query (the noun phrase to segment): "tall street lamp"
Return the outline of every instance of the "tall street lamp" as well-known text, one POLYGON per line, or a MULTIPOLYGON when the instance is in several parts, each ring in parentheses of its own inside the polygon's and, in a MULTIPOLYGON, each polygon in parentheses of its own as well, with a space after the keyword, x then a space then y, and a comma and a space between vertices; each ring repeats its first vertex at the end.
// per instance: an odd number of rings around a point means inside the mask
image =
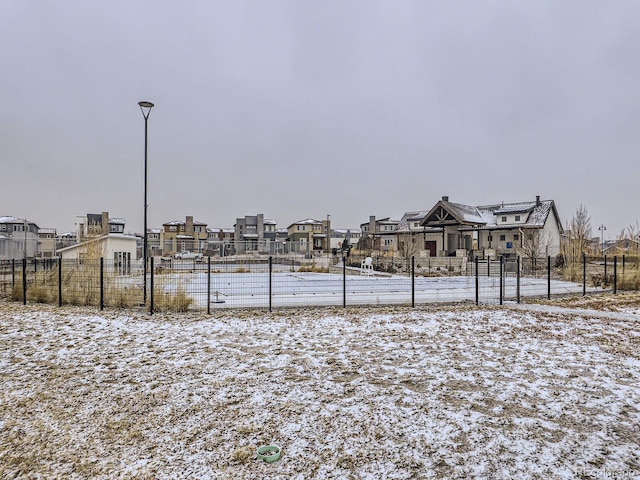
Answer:
POLYGON ((147 200, 147 146, 148 130, 147 128, 150 111, 154 104, 147 101, 140 101, 138 103, 142 112, 145 122, 145 135, 144 158, 144 221, 143 244, 143 274, 144 280, 143 279, 144 288, 143 299, 145 306, 147 299, 147 257, 148 253, 147 232, 147 209, 148 205, 147 200))
POLYGON ((597 229, 601 231, 601 254, 604 255, 604 231, 606 230, 606 226, 603 224, 597 229))

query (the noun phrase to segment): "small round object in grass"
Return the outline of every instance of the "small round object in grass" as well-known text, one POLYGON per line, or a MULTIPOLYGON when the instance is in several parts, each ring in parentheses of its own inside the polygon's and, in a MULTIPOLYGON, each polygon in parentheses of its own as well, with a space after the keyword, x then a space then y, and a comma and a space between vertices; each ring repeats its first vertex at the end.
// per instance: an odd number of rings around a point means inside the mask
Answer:
POLYGON ((257 451, 257 455, 258 459, 262 460, 269 463, 276 461, 280 458, 281 450, 280 446, 272 445, 266 445, 259 447, 257 451))

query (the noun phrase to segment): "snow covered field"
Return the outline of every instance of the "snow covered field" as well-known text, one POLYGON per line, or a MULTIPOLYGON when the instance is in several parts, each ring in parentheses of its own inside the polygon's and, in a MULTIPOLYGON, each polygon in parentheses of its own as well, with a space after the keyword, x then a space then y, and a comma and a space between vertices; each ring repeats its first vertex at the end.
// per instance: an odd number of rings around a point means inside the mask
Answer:
POLYGON ((563 301, 572 309, 551 305, 530 305, 347 309, 285 309, 270 314, 259 311, 217 311, 215 315, 147 315, 139 313, 0 303, 0 375, 0 478, 381 479, 435 478, 532 479, 640 478, 640 297, 617 296, 563 301), (265 443, 282 447, 282 457, 273 464, 255 460, 255 450, 265 443))

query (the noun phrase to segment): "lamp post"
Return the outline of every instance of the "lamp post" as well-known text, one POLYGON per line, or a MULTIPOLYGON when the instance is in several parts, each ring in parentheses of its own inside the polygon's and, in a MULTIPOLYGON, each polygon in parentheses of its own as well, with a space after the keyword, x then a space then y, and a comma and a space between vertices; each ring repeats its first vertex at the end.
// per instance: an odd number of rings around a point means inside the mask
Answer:
POLYGON ((601 224, 598 229, 599 230, 601 231, 601 254, 604 255, 604 231, 606 230, 606 226, 603 224, 601 224))
POLYGON ((27 256, 27 237, 28 223, 26 217, 24 220, 24 248, 23 257, 25 262, 26 262, 27 256))
POLYGON ((327 214, 326 236, 326 247, 328 263, 327 264, 327 273, 331 272, 330 271, 331 259, 330 238, 330 214, 327 214))
POLYGON ((143 244, 143 278, 144 290, 143 297, 144 305, 146 305, 147 295, 147 257, 148 253, 147 232, 147 209, 148 205, 147 200, 147 145, 148 131, 147 127, 149 114, 151 109, 154 105, 152 102, 145 101, 138 102, 144 118, 145 124, 145 135, 144 158, 144 221, 143 244))

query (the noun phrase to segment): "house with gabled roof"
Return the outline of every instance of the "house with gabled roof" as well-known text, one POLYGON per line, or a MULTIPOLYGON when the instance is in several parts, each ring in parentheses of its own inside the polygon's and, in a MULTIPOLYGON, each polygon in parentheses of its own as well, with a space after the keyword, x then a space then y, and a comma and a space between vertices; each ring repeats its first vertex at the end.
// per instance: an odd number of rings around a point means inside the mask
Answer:
POLYGON ((374 216, 369 216, 369 222, 360 225, 361 235, 361 239, 359 244, 359 248, 365 250, 370 250, 391 251, 397 249, 396 231, 400 221, 392 219, 389 217, 378 219, 374 216))
POLYGON ((328 249, 327 234, 330 230, 330 225, 329 220, 318 220, 309 218, 292 223, 287 229, 289 248, 290 252, 309 254, 313 252, 317 252, 328 249))
POLYGON ((541 200, 538 195, 534 201, 511 203, 504 203, 482 206, 472 206, 448 201, 450 200, 446 195, 425 215, 419 225, 440 232, 432 235, 431 241, 435 241, 439 256, 456 255, 492 256, 501 255, 518 255, 529 246, 537 244, 538 255, 555 255, 559 253, 563 230, 554 200, 541 200))
POLYGON ((397 224, 395 232, 397 247, 401 255, 408 257, 426 251, 432 257, 437 256, 437 243, 433 238, 438 236, 440 229, 436 228, 428 228, 421 225, 422 219, 430 212, 426 210, 412 211, 406 212, 397 224))
POLYGON ((200 253, 206 251, 208 237, 207 224, 199 221, 195 221, 192 216, 186 216, 185 221, 177 220, 163 223, 163 227, 160 233, 160 242, 162 246, 162 255, 169 256, 179 251, 187 250, 200 253))

